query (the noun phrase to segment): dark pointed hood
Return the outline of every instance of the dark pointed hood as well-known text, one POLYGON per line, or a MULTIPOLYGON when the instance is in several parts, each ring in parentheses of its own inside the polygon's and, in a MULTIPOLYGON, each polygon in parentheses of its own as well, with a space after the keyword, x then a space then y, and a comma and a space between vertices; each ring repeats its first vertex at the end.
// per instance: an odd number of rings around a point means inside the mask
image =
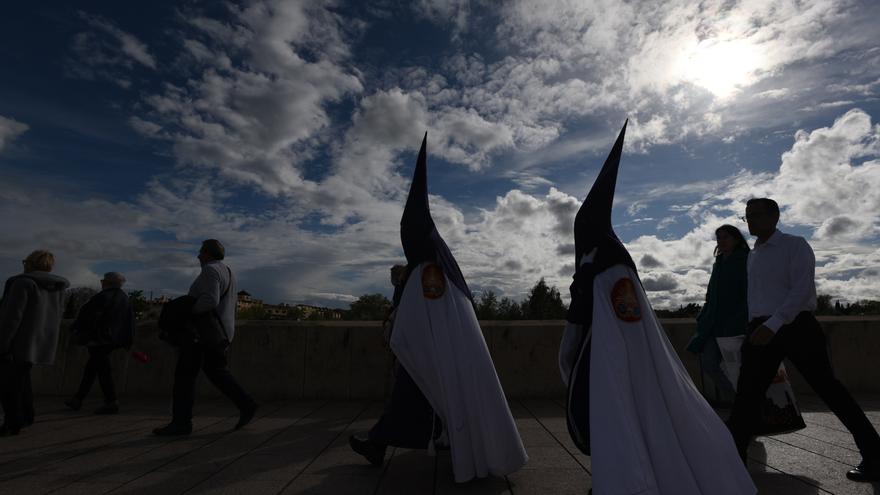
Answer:
POLYGON ((611 216, 620 159, 628 120, 624 124, 601 170, 583 204, 577 213, 574 224, 575 251, 576 253, 574 282, 571 287, 572 299, 568 319, 573 322, 589 325, 592 309, 592 285, 594 277, 611 266, 624 264, 636 271, 635 263, 613 230, 611 216), (585 256, 596 250, 595 256, 590 263, 582 263, 585 256))
POLYGON ((451 252, 437 230, 429 209, 427 183, 426 146, 427 134, 426 131, 420 150, 409 193, 401 221, 401 241, 410 271, 423 262, 434 262, 440 264, 445 274, 468 298, 472 297, 459 267, 451 252))

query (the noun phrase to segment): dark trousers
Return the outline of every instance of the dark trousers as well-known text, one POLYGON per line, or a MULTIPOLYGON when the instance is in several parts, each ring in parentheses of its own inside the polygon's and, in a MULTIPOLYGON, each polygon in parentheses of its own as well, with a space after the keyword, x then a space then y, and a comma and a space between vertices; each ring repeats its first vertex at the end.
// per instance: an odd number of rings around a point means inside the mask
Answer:
POLYGON ((435 418, 434 412, 430 404, 409 374, 398 361, 394 364, 394 383, 391 394, 385 406, 382 416, 369 432, 368 440, 381 444, 410 449, 426 449, 435 431, 440 431, 441 425, 439 418, 435 418))
POLYGON ((90 356, 85 368, 80 385, 75 397, 82 400, 87 396, 96 378, 98 379, 100 385, 104 395, 105 402, 109 403, 117 400, 109 356, 116 347, 110 346, 92 346, 87 349, 90 356))
MULTIPOLYGON (((810 312, 801 312, 792 323, 782 326, 767 346, 754 346, 746 340, 742 348, 742 365, 737 388, 737 394, 729 422, 732 434, 740 454, 744 457, 749 443, 761 417, 761 409, 766 391, 770 385, 782 360, 787 357, 822 400, 851 433, 863 457, 873 459, 880 459, 880 437, 858 404, 834 375, 828 355, 825 336, 818 322, 810 312)), ((754 320, 749 324, 750 333, 762 324, 767 318, 754 320)))
POLYGON ((209 381, 236 405, 239 409, 243 409, 254 404, 253 398, 245 392, 229 371, 226 353, 227 348, 226 344, 215 346, 204 346, 199 344, 180 347, 178 361, 176 366, 173 393, 172 422, 179 424, 190 424, 192 420, 192 412, 195 395, 195 386, 200 368, 204 372, 209 381))
POLYGON ((4 425, 11 430, 16 431, 22 427, 33 423, 35 415, 31 379, 32 363, 25 363, 7 362, 0 365, 0 399, 4 412, 4 425))

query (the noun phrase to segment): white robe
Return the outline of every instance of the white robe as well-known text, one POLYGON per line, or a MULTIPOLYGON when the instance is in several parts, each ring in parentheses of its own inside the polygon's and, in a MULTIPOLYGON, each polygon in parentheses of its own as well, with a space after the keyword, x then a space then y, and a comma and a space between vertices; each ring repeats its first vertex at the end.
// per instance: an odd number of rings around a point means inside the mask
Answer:
POLYGON ((503 476, 519 469, 528 459, 503 391, 470 300, 446 276, 446 290, 442 297, 432 300, 423 295, 421 272, 427 264, 423 263, 411 274, 398 307, 390 344, 394 353, 444 422, 450 446, 455 482, 464 482, 476 477, 503 476))
MULTIPOLYGON (((594 493, 605 495, 753 495, 758 491, 739 457, 728 429, 696 388, 655 316, 636 274, 626 265, 615 265, 595 277, 593 289, 593 315, 590 372, 590 438, 594 493), (617 317, 611 300, 612 288, 623 278, 632 280, 641 311, 641 320, 629 323, 617 317)), ((560 355, 560 367, 566 381, 577 351, 570 346, 580 340, 570 334, 584 330, 573 325, 567 327, 560 355)))

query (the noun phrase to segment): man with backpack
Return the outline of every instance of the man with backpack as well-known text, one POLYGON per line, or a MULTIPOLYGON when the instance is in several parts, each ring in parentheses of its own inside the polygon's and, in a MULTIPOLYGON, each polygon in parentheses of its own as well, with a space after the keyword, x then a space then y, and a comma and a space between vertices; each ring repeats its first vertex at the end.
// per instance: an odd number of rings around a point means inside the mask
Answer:
MULTIPOLYGON (((227 349, 234 336, 234 326, 236 303, 235 279, 230 268, 224 263, 225 249, 218 239, 210 239, 203 242, 198 255, 202 270, 191 286, 188 295, 171 302, 179 309, 174 312, 180 314, 179 308, 189 306, 190 310, 179 316, 184 320, 177 323, 180 328, 192 328, 191 336, 178 339, 179 355, 175 371, 173 394, 172 421, 166 426, 154 429, 153 433, 160 436, 185 435, 192 432, 192 411, 195 394, 195 385, 199 370, 203 370, 209 381, 239 408, 240 418, 234 429, 240 429, 253 419, 258 406, 254 400, 239 384, 228 369, 227 349)), ((168 320, 160 316, 160 329, 164 331, 162 320, 168 320)))
POLYGON ((128 295, 121 289, 126 280, 122 273, 116 272, 107 272, 101 281, 102 291, 91 298, 80 310, 71 328, 77 344, 88 347, 89 356, 79 388, 76 394, 64 402, 72 411, 80 409, 94 382, 97 377, 104 395, 104 405, 95 410, 94 414, 118 414, 119 408, 109 356, 115 349, 122 348, 129 349, 132 345, 134 333, 134 311, 128 295))

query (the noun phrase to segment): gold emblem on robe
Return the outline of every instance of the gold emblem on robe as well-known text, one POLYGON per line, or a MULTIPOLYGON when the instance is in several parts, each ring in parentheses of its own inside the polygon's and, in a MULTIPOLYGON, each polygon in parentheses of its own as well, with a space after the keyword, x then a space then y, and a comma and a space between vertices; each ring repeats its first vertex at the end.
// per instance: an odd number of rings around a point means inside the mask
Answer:
POLYGON ((611 294, 611 300, 616 316, 620 319, 627 322, 635 322, 640 321, 642 317, 642 313, 632 280, 628 278, 622 278, 614 284, 611 294))
POLYGON ((433 299, 438 299, 444 295, 446 288, 446 282, 444 274, 441 267, 435 263, 429 263, 424 268, 422 272, 422 285, 424 298, 433 299))

